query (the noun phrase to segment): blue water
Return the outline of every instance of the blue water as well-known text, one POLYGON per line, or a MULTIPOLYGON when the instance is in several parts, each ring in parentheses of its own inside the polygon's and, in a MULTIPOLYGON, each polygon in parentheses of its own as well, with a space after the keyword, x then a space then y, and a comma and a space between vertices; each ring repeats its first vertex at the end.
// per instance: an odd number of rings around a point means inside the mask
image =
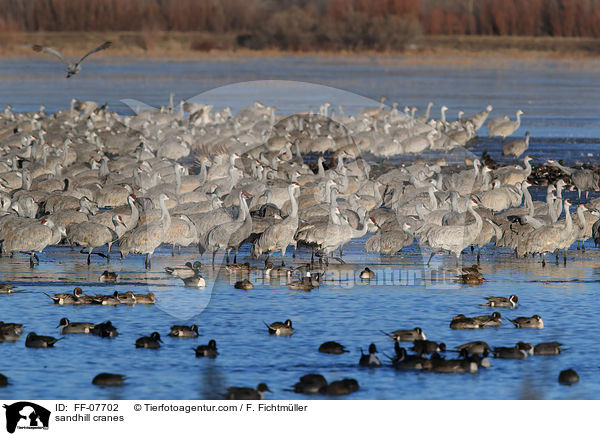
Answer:
MULTIPOLYGON (((28 292, 1 297, 2 320, 26 324, 26 332, 60 336, 55 328, 60 318, 99 323, 110 319, 121 334, 111 340, 90 335, 67 335, 51 349, 25 349, 23 337, 19 342, 0 344, 1 371, 11 379, 12 384, 0 392, 6 398, 134 399, 139 398, 168 399, 218 398, 227 386, 252 385, 265 381, 274 392, 267 397, 275 400, 304 397, 285 390, 306 373, 322 373, 329 381, 349 377, 357 379, 362 388, 348 398, 363 399, 433 399, 598 398, 600 387, 595 311, 600 273, 597 263, 597 251, 589 247, 585 254, 572 250, 567 267, 551 262, 543 269, 537 259, 514 259, 511 254, 488 247, 482 251, 482 269, 487 281, 482 286, 460 285, 453 282, 454 264, 442 256, 427 269, 417 245, 395 258, 362 255, 362 240, 346 246, 345 260, 350 264, 328 270, 325 284, 311 292, 290 290, 277 279, 265 282, 259 272, 251 276, 256 286, 252 291, 234 290, 226 270, 216 277, 209 265, 202 270, 208 282, 207 289, 188 289, 162 271, 162 267, 198 257, 191 248, 173 259, 167 249, 154 258, 152 272, 145 274, 141 257, 111 262, 111 269, 119 274, 118 285, 99 284, 97 278, 106 267, 103 261, 85 265, 85 257, 66 248, 53 248, 42 254, 40 267, 31 272, 26 258, 1 259, 0 269, 3 279, 28 292), (418 327, 422 328, 429 339, 445 342, 449 348, 475 340, 484 340, 492 346, 511 346, 520 341, 535 343, 557 340, 568 349, 560 356, 534 356, 522 361, 492 359, 492 367, 475 374, 451 375, 396 371, 388 366, 371 370, 357 367, 360 351, 374 341, 381 352, 393 354, 393 343, 379 331, 418 327), (517 292, 522 306, 515 310, 500 309, 504 319, 539 314, 546 324, 543 330, 516 329, 505 319, 503 327, 471 331, 451 330, 448 323, 455 314, 477 315, 491 313, 491 309, 479 306, 487 295, 509 295, 517 292), (158 298, 157 306, 58 306, 43 294, 67 291, 78 285, 88 294, 111 293, 115 290, 141 292, 154 291, 158 298), (97 388, 90 381, 99 371, 127 374, 128 381, 122 388, 97 388), (263 323, 290 318, 296 331, 291 337, 271 337, 263 323), (193 339, 167 337, 170 324, 198 324, 201 336, 193 339), (135 349, 134 340, 153 331, 161 332, 164 342, 160 350, 135 349), (196 358, 191 348, 209 341, 215 338, 220 354, 217 359, 196 358), (337 357, 316 352, 320 344, 331 339, 344 344, 351 352, 337 357), (569 388, 557 384, 558 372, 572 366, 579 374, 582 382, 569 388), (368 263, 380 279, 374 283, 357 280, 356 275, 368 263), (446 279, 428 280, 427 271, 445 271, 446 279)), ((474 261, 472 254, 465 252, 465 263, 474 261)))
MULTIPOLYGON (((486 282, 480 286, 454 284, 454 262, 441 255, 429 268, 422 266, 428 257, 415 245, 393 259, 363 254, 364 239, 347 244, 344 255, 347 265, 329 267, 324 284, 311 292, 291 291, 278 280, 264 282, 259 273, 251 275, 256 287, 249 292, 234 289, 228 272, 203 267, 207 289, 189 289, 163 272, 163 267, 199 258, 196 250, 189 247, 173 258, 166 246, 156 252, 150 273, 144 270, 142 257, 131 256, 121 261, 115 248, 109 268, 120 275, 117 285, 100 284, 97 277, 107 268, 103 260, 95 257, 89 267, 84 256, 65 247, 47 249, 40 257, 40 266, 31 271, 27 257, 0 258, 0 281, 14 283, 24 293, 0 297, 0 321, 25 323, 26 329, 20 342, 0 344, 0 372, 8 376, 12 385, 0 390, 2 398, 124 399, 172 399, 217 398, 230 386, 252 386, 265 381, 273 392, 266 396, 271 399, 308 398, 287 390, 304 374, 320 372, 330 381, 349 377, 357 379, 362 388, 347 398, 356 399, 595 399, 600 398, 600 344, 597 339, 598 251, 588 242, 586 253, 571 249, 566 267, 549 262, 543 269, 537 258, 515 259, 508 250, 485 247, 482 251, 482 267, 486 282), (371 370, 358 368, 359 350, 374 342, 382 353, 393 354, 393 343, 379 331, 409 328, 420 326, 429 339, 445 342, 449 348, 474 340, 484 340, 492 346, 510 346, 519 341, 535 343, 557 340, 565 344, 566 351, 558 356, 534 356, 522 361, 492 359, 492 367, 477 374, 452 375, 394 371, 390 366, 371 370), (480 315, 493 311, 480 305, 488 295, 507 296, 516 292, 522 305, 518 310, 500 309, 504 319, 539 314, 546 324, 543 330, 515 329, 506 319, 502 327, 475 331, 452 331, 448 324, 455 314, 480 315), (88 294, 120 292, 155 292, 158 305, 58 307, 42 293, 70 292, 77 285, 88 294), (52 349, 27 349, 24 345, 27 332, 59 336, 56 326, 61 317, 97 323, 111 320, 121 333, 114 340, 88 335, 67 335, 52 349), (129 379, 121 388, 99 388, 90 383, 98 372, 124 373, 129 379), (296 331, 290 338, 269 336, 263 322, 283 321, 292 318, 296 331), (192 340, 168 338, 170 324, 198 324, 201 336, 192 340), (165 341, 160 350, 134 349, 135 339, 158 330, 165 341), (215 338, 220 354, 216 360, 195 358, 192 348, 215 338), (344 344, 351 352, 336 357, 316 352, 320 344, 331 339, 344 344), (571 366, 580 374, 581 382, 569 388, 557 383, 558 372, 571 366), (371 283, 353 279, 367 264, 378 274, 378 282, 371 283), (447 280, 428 280, 430 270, 443 271, 447 280)), ((597 114, 598 73, 581 68, 574 69, 556 62, 537 65, 518 63, 504 67, 430 66, 390 66, 303 58, 159 63, 112 59, 110 63, 86 63, 81 75, 67 81, 56 64, 37 58, 0 60, 0 104, 11 103, 16 110, 36 110, 42 102, 51 111, 68 107, 71 98, 95 99, 125 113, 121 98, 134 98, 154 106, 166 104, 169 92, 176 92, 176 101, 238 81, 274 79, 299 80, 333 86, 378 100, 382 94, 403 104, 423 106, 430 100, 450 106, 449 119, 460 108, 471 114, 492 103, 495 115, 511 115, 519 107, 526 111, 520 132, 532 131, 531 153, 535 158, 562 157, 572 161, 597 161, 600 126, 597 114)), ((474 151, 488 150, 497 158, 500 143, 483 140, 473 146, 474 151)), ((297 263, 307 261, 311 253, 300 251, 297 263)), ((464 263, 473 263, 475 257, 467 250, 464 263)), ((251 260, 245 247, 241 261, 251 260)), ((235 93, 223 100, 235 103, 235 93)), ((239 108, 252 102, 238 101, 239 108)))

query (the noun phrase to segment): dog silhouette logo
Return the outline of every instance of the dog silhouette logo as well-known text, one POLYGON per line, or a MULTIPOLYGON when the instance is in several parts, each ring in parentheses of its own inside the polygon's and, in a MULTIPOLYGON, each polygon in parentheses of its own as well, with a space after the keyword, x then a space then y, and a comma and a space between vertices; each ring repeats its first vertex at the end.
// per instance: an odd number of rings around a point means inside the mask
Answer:
POLYGON ((9 433, 14 433, 17 428, 22 429, 48 429, 50 416, 51 412, 45 408, 34 403, 22 401, 24 402, 17 402, 10 405, 4 405, 6 417, 6 428, 9 433))

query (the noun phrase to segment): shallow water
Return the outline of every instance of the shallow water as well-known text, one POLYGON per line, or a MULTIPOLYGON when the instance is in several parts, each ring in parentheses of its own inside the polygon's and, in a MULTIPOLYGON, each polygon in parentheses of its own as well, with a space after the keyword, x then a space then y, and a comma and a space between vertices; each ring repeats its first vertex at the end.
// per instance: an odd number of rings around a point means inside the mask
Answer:
MULTIPOLYGON (((2 372, 13 381, 1 394, 8 398, 81 398, 116 399, 149 398, 174 399, 215 398, 230 385, 252 385, 266 381, 273 392, 268 399, 302 398, 287 390, 302 374, 319 372, 329 380, 351 377, 358 380, 362 389, 348 398, 360 399, 432 399, 599 398, 598 355, 600 348, 595 333, 595 310, 600 273, 597 251, 589 246, 586 254, 572 250, 566 267, 549 262, 543 269, 537 259, 515 260, 510 253, 487 247, 482 250, 482 269, 487 281, 480 286, 454 284, 454 262, 442 256, 428 268, 421 266, 426 259, 415 245, 395 259, 362 254, 362 241, 355 241, 345 249, 346 266, 330 265, 324 285, 310 292, 289 290, 279 279, 264 280, 260 272, 251 273, 255 288, 249 292, 234 289, 226 270, 216 277, 209 265, 202 269, 208 283, 207 289, 189 289, 163 272, 163 267, 198 257, 190 248, 174 258, 164 249, 154 258, 152 272, 145 273, 141 256, 111 261, 111 269, 119 274, 118 287, 96 281, 107 265, 95 258, 90 268, 85 263, 85 256, 64 247, 50 249, 41 256, 41 266, 32 271, 25 256, 0 260, 1 277, 27 292, 1 297, 2 320, 26 323, 26 332, 59 336, 56 326, 60 318, 98 323, 110 319, 121 333, 114 340, 88 335, 67 335, 51 349, 25 349, 24 337, 16 343, 1 343, 2 372), (453 375, 395 371, 387 366, 371 370, 358 368, 359 350, 374 341, 382 353, 393 354, 393 343, 379 331, 420 326, 429 339, 445 342, 449 348, 474 340, 484 340, 492 346, 511 346, 520 341, 535 343, 557 340, 569 349, 559 356, 534 356, 522 361, 492 359, 492 367, 475 375, 453 375), (44 295, 68 290, 80 285, 88 295, 112 293, 114 289, 157 293, 157 306, 58 306, 44 295), (449 322, 458 312, 473 315, 492 313, 492 309, 479 306, 487 295, 505 295, 517 292, 522 306, 515 310, 499 308, 505 320, 503 327, 472 331, 450 330, 449 322), (122 388, 99 388, 90 384, 94 375, 105 371, 126 374, 129 380, 122 388), (270 337, 262 321, 270 322, 292 318, 296 331, 292 337, 270 337), (201 336, 192 340, 166 337, 170 324, 198 324, 201 336), (545 322, 544 330, 516 329, 506 319, 537 313, 545 322), (160 350, 135 349, 134 340, 155 330, 162 334, 164 343, 160 350), (191 348, 209 341, 215 338, 220 354, 217 359, 195 358, 191 348), (558 372, 569 367, 575 368, 583 381, 571 388, 557 385, 558 372), (351 352, 336 357, 317 352, 318 345, 331 339, 340 342, 351 352), (355 278, 366 263, 371 265, 379 278, 371 282, 355 278), (446 277, 429 278, 427 271, 441 271, 446 277)), ((465 263, 474 261, 472 253, 466 252, 465 263)))
MULTIPOLYGON (((278 280, 262 283, 261 275, 251 275, 256 287, 250 291, 234 290, 228 272, 213 273, 210 267, 202 268, 208 284, 206 290, 185 289, 180 281, 163 273, 163 267, 198 258, 196 250, 189 248, 173 258, 166 246, 155 254, 151 272, 144 271, 142 257, 131 256, 121 261, 115 248, 109 268, 119 274, 118 287, 97 282, 106 264, 96 257, 88 267, 84 256, 65 247, 47 249, 40 257, 40 266, 31 271, 27 257, 0 258, 0 278, 27 292, 0 297, 0 320, 25 323, 26 329, 20 342, 0 344, 1 370, 13 383, 0 391, 5 398, 129 399, 136 398, 184 399, 216 397, 229 386, 252 386, 265 381, 271 389, 270 399, 305 398, 287 390, 303 374, 321 372, 329 381, 349 377, 357 379, 362 387, 348 399, 500 399, 533 398, 561 399, 600 397, 600 345, 596 336, 596 297, 600 276, 597 251, 589 242, 585 253, 571 249, 566 267, 551 261, 543 269, 537 258, 515 260, 511 252, 488 246, 482 250, 482 269, 487 281, 480 287, 453 283, 455 262, 441 255, 428 269, 422 266, 428 257, 415 245, 393 259, 363 254, 364 239, 347 244, 344 255, 347 265, 329 267, 324 284, 311 292, 291 291, 278 280), (382 352, 392 354, 394 344, 379 331, 420 326, 431 340, 444 341, 449 348, 474 340, 485 340, 492 346, 510 346, 519 341, 535 343, 558 340, 568 349, 559 356, 534 356, 522 361, 492 359, 492 367, 473 376, 399 372, 387 367, 372 370, 358 368, 359 350, 374 341, 382 352), (493 312, 480 305, 488 295, 506 296, 517 293, 522 306, 518 310, 500 309, 504 318, 540 314, 545 324, 544 330, 517 330, 506 319, 502 327, 475 331, 453 331, 448 326, 454 314, 479 315, 493 312), (56 306, 43 294, 69 291, 79 285, 88 294, 120 292, 156 292, 157 306, 56 306), (121 334, 114 340, 87 335, 68 335, 52 349, 26 349, 24 336, 30 331, 59 336, 55 327, 62 316, 77 321, 103 322, 110 319, 121 334), (122 388, 97 388, 90 381, 99 371, 127 374, 128 382, 122 388), (195 339, 167 338, 170 324, 197 323, 202 335, 195 339), (296 331, 291 338, 269 336, 263 322, 281 321, 292 318, 296 331), (159 330, 165 343, 160 350, 134 349, 135 339, 159 330), (191 348, 209 341, 215 338, 221 355, 215 360, 195 358, 191 348), (320 344, 331 339, 344 344, 351 352, 336 357, 316 352, 320 344), (557 384, 558 372, 571 366, 577 370, 582 382, 570 388, 557 384), (352 279, 368 264, 379 276, 375 283, 352 279), (429 280, 427 271, 445 271, 446 281, 429 280)), ((35 110, 43 102, 52 111, 68 107, 71 97, 106 101, 116 110, 128 112, 119 99, 132 98, 155 106, 165 104, 170 91, 184 99, 223 85, 250 80, 278 79, 307 81, 336 87, 378 100, 382 94, 403 104, 423 106, 430 100, 450 106, 449 119, 461 108, 469 113, 494 105, 494 115, 511 115, 517 107, 526 111, 519 134, 532 131, 531 153, 535 158, 560 157, 570 162, 597 161, 600 124, 597 115, 598 74, 553 63, 495 68, 365 65, 342 61, 319 63, 312 58, 247 59, 242 62, 132 62, 115 58, 108 64, 89 62, 78 77, 68 80, 61 76, 60 65, 37 58, 0 60, 0 103, 11 103, 16 110, 35 110)), ((253 102, 226 88, 214 106, 229 104, 235 109, 253 102)), ((500 142, 484 139, 471 146, 473 152, 488 150, 497 158, 500 142)), ((471 264, 475 258, 467 250, 464 263, 471 264)), ((299 257, 305 262, 311 254, 301 250, 299 257)), ((323 102, 321 95, 314 95, 315 105, 323 102)), ((241 262, 250 258, 244 249, 241 262)))

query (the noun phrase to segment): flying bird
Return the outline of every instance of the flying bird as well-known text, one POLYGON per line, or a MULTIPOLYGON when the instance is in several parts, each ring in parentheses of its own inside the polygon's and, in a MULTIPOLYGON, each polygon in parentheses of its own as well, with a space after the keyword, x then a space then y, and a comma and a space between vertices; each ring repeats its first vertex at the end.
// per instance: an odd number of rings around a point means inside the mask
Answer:
POLYGON ((32 46, 33 50, 36 52, 42 52, 50 54, 55 56, 62 62, 67 65, 66 71, 67 75, 66 77, 69 78, 79 72, 81 68, 81 63, 90 55, 97 52, 108 48, 112 45, 112 41, 107 41, 102 44, 94 49, 85 54, 81 59, 74 63, 70 63, 61 53, 54 49, 49 47, 45 47, 37 44, 32 46))

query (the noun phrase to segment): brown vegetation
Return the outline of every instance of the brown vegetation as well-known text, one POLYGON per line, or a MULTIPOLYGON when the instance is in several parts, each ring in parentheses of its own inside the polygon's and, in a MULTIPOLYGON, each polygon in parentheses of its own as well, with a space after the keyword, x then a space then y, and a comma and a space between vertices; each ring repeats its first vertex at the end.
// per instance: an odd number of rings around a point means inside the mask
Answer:
POLYGON ((137 45, 147 46, 147 40, 156 31, 197 32, 209 35, 190 43, 190 49, 204 51, 216 48, 230 49, 238 47, 253 49, 274 49, 294 51, 335 50, 401 50, 421 35, 473 35, 600 37, 600 0, 278 0, 9 0, 0 0, 0 32, 135 32, 149 36, 137 45))

